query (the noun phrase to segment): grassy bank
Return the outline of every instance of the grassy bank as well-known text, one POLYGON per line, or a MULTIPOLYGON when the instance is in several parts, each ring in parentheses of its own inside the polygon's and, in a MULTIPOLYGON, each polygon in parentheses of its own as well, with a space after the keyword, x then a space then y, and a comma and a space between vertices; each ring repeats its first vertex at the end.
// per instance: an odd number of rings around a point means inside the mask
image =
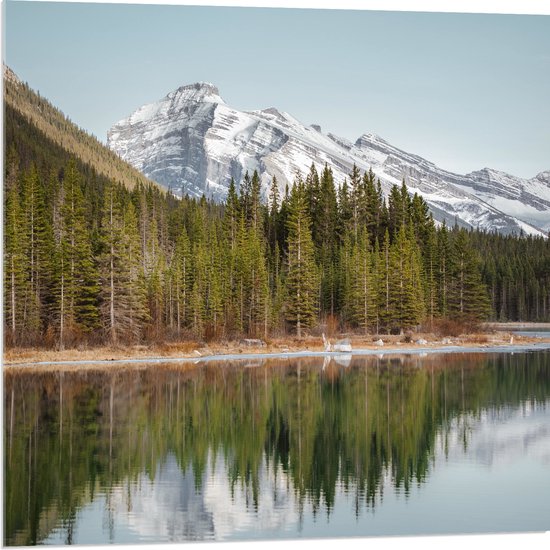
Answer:
MULTIPOLYGON (((293 337, 267 339, 263 345, 249 345, 243 340, 223 340, 212 342, 186 341, 160 344, 108 347, 81 347, 72 349, 56 350, 25 348, 13 348, 4 350, 3 362, 5 366, 24 363, 29 364, 43 362, 72 361, 118 361, 126 359, 179 358, 198 358, 219 355, 259 354, 309 351, 316 352, 325 350, 321 336, 308 336, 300 339, 293 337)), ((350 340, 354 350, 395 350, 455 347, 485 347, 520 345, 550 341, 528 336, 512 335, 509 330, 495 331, 461 335, 454 337, 442 338, 431 333, 416 333, 412 335, 340 335, 329 339, 332 344, 344 337, 350 340), (383 345, 376 343, 381 338, 383 345)))

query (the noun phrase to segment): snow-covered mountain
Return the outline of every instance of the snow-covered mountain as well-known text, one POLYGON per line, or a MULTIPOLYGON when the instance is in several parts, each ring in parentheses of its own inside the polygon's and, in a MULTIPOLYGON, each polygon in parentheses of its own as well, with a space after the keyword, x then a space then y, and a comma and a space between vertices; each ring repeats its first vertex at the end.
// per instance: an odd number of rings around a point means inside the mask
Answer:
POLYGON ((141 107, 127 118, 115 124, 108 133, 108 145, 123 159, 152 179, 178 193, 224 200, 231 177, 239 184, 246 171, 259 170, 265 191, 275 175, 282 188, 293 181, 298 171, 305 175, 313 162, 320 170, 326 162, 332 168, 336 183, 340 184, 349 174, 354 163, 362 170, 372 169, 379 178, 386 194, 393 184, 400 184, 404 177, 411 192, 418 192, 427 201, 436 219, 454 223, 455 219, 462 225, 507 233, 541 234, 550 231, 550 171, 543 172, 528 180, 487 168, 464 175, 449 172, 420 157, 398 149, 374 134, 364 134, 353 143, 330 133, 325 134, 318 125, 306 126, 287 113, 271 108, 255 111, 241 111, 226 105, 214 84, 196 83, 178 88, 159 101, 141 107))

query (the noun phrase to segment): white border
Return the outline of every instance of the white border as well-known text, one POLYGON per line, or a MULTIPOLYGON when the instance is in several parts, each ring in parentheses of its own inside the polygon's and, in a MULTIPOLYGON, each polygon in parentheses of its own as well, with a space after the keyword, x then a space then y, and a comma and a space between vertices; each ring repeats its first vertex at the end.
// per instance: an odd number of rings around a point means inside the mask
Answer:
MULTIPOLYGON (((95 0, 91 3, 144 4, 169 5, 254 7, 289 8, 370 10, 391 11, 465 13, 518 14, 550 15, 550 0, 410 0, 266 0, 95 0)), ((90 3, 85 0, 55 0, 55 1, 79 3, 90 3)), ((36 1, 53 1, 51 0, 32 0, 36 1)))
MULTIPOLYGON (((433 12, 458 13, 484 13, 550 15, 550 0, 524 0, 519 2, 515 0, 354 0, 241 0, 130 0, 94 0, 90 2, 86 0, 60 0, 64 2, 85 3, 120 4, 142 4, 202 6, 231 6, 240 7, 334 9, 433 12)), ((50 2, 53 0, 32 0, 40 2, 50 2)))
MULTIPOLYGON (((550 531, 543 533, 480 535, 413 537, 318 539, 294 540, 278 540, 263 542, 253 542, 157 544, 152 545, 144 544, 134 545, 140 550, 167 550, 171 548, 194 548, 208 550, 225 550, 250 549, 275 550, 281 548, 305 550, 330 549, 334 546, 345 545, 346 549, 391 550, 397 548, 412 550, 463 550, 466 546, 468 550, 497 548, 501 550, 515 549, 523 547, 532 550, 547 550, 550 546, 550 531)), ((550 15, 550 0, 350 0, 193 0, 96 0, 87 3, 107 3, 173 5, 253 7, 369 10, 423 12, 515 14, 536 15, 550 15)), ((55 0, 63 2, 85 3, 85 0, 55 0)), ((3 175, 3 153, 0 159, 0 167, 3 175)), ((107 546, 85 546, 91 550, 107 546)), ((67 546, 54 547, 67 550, 67 546)), ((0 237, 3 233, 3 227, 0 227, 0 237)), ((548 512, 550 518, 550 494, 548 512)), ((129 545, 115 545, 123 548, 129 545)), ((0 122, 2 118, 3 109, 0 113, 0 122)), ((0 416, 4 416, 2 407, 0 416)), ((0 528, 3 532, 3 520, 0 528)), ((2 20, 5 13, 2 9, 2 20)), ((3 379, 0 383, 3 387, 3 379)))

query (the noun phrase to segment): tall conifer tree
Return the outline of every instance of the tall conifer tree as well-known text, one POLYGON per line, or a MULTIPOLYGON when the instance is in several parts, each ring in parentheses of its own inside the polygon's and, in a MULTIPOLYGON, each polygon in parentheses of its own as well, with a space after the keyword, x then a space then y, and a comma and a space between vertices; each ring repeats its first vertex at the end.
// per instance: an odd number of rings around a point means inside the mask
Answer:
POLYGON ((7 173, 5 182, 4 207, 4 318, 11 341, 15 344, 21 340, 22 333, 24 326, 24 315, 25 301, 28 290, 27 278, 26 237, 24 229, 24 220, 19 191, 19 160, 14 151, 10 151, 7 161, 7 173))
POLYGON ((307 211, 307 200, 303 183, 299 179, 292 190, 289 206, 289 214, 287 222, 288 234, 287 272, 286 283, 287 292, 286 313, 286 318, 296 329, 297 336, 301 338, 303 329, 312 326, 316 318, 318 298, 318 276, 314 256, 314 249, 311 231, 311 223, 307 211))

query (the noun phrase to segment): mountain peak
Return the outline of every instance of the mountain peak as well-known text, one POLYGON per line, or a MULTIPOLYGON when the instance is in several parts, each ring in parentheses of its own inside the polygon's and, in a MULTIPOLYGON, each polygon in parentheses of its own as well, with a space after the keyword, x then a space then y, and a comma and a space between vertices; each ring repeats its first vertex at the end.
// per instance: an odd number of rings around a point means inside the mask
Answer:
POLYGON ((387 142, 382 138, 376 134, 372 133, 365 133, 360 136, 356 141, 356 145, 360 145, 362 142, 375 143, 380 143, 387 144, 387 142))
POLYGON ((483 167, 483 168, 471 172, 465 175, 468 175, 466 176, 473 175, 477 175, 482 176, 489 177, 494 174, 498 172, 497 171, 491 168, 487 167, 483 167))
POLYGON ((217 87, 213 83, 200 81, 198 82, 182 86, 178 89, 183 90, 191 90, 202 91, 216 95, 219 95, 219 91, 217 87))
POLYGON ((254 112, 261 115, 265 117, 267 115, 268 118, 272 118, 276 120, 282 121, 286 120, 285 113, 283 113, 276 108, 274 107, 271 107, 257 111, 252 111, 254 112))
POLYGON ((206 82, 197 82, 190 84, 181 86, 176 90, 167 95, 169 99, 201 102, 216 103, 225 103, 219 94, 219 90, 214 84, 206 82))
POLYGON ((536 175, 534 179, 538 180, 550 186, 550 170, 545 170, 536 175))
POLYGON ((260 111, 260 112, 277 116, 281 116, 281 114, 279 110, 277 108, 273 107, 269 107, 260 111))
POLYGON ((451 173, 418 156, 399 149, 374 133, 364 133, 355 144, 330 133, 322 134, 318 125, 306 126, 290 114, 275 107, 245 112, 222 104, 217 88, 211 84, 195 83, 179 88, 160 101, 143 107, 111 129, 108 143, 116 152, 148 176, 183 195, 199 197, 203 195, 218 200, 225 200, 231 179, 241 181, 244 173, 257 170, 261 178, 262 192, 268 189, 275 175, 281 189, 293 182, 297 173, 307 174, 313 162, 318 167, 327 164, 332 168, 335 185, 339 186, 349 175, 354 164, 362 171, 372 170, 380 180, 383 192, 387 195, 394 183, 400 185, 405 177, 410 190, 424 196, 438 221, 458 219, 466 226, 511 233, 522 230, 542 234, 536 227, 547 228, 550 209, 550 192, 536 181, 528 186, 526 181, 498 174, 488 169, 470 177, 451 173))
POLYGON ((489 167, 485 167, 478 170, 466 174, 467 177, 472 177, 483 180, 492 181, 500 181, 514 179, 519 179, 503 171, 498 170, 489 167))

